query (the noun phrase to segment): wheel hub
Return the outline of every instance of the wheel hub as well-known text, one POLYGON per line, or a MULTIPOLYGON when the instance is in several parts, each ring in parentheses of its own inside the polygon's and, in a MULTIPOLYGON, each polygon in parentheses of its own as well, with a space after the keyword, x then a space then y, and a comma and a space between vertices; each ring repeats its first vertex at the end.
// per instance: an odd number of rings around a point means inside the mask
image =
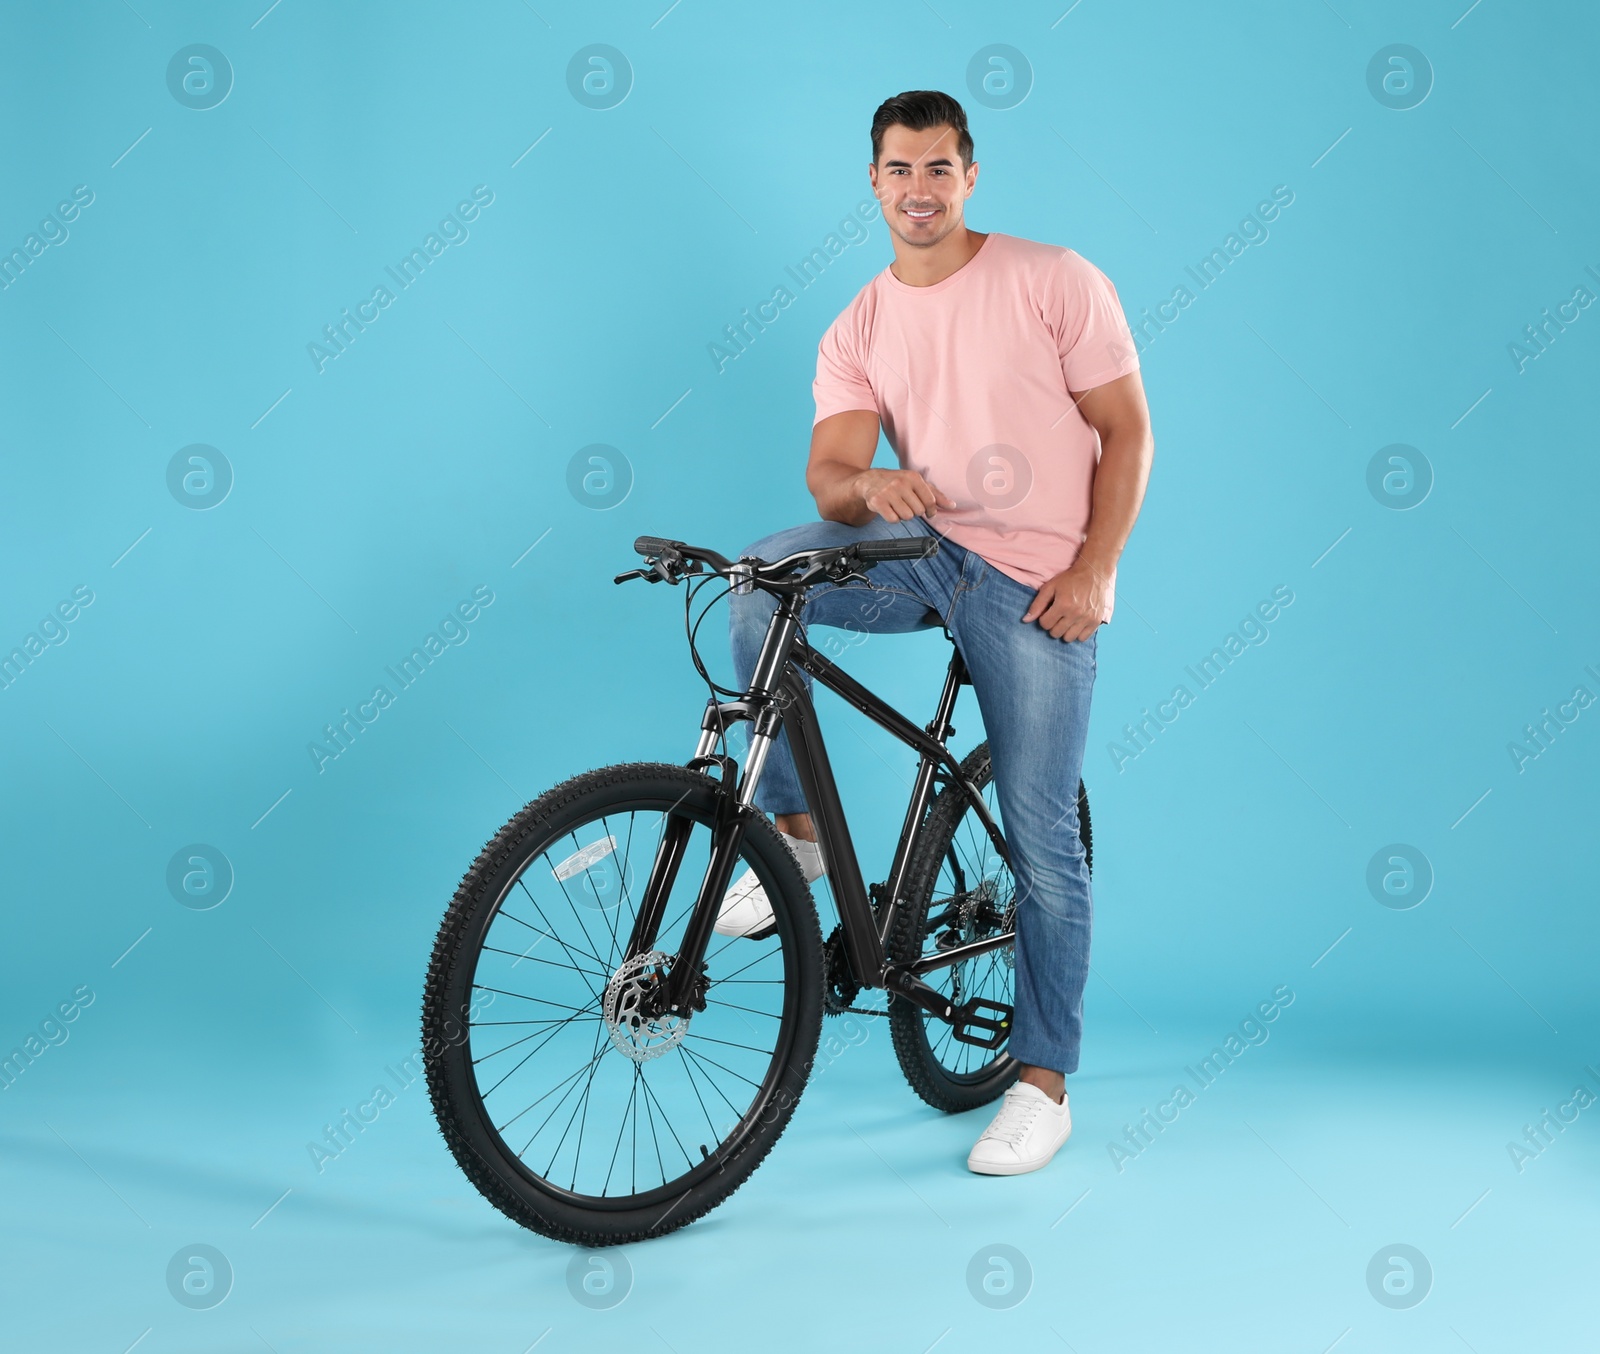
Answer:
MULTIPOLYGON (((1008 903, 1003 915, 997 906, 998 892, 995 879, 985 879, 955 902, 955 914, 934 942, 937 949, 948 950, 978 941, 1010 927, 1014 920, 1014 905, 1008 903)), ((951 966, 952 999, 959 1004, 966 998, 966 978, 969 966, 975 961, 968 959, 951 966)), ((1007 946, 1002 953, 1002 960, 1008 969, 1014 966, 1013 947, 1007 946)))
POLYGON ((608 982, 602 999, 602 1013, 612 1044, 625 1056, 639 1064, 661 1056, 680 1043, 688 1029, 689 1017, 678 1013, 660 1013, 659 1008, 661 989, 671 957, 653 949, 623 961, 608 982))

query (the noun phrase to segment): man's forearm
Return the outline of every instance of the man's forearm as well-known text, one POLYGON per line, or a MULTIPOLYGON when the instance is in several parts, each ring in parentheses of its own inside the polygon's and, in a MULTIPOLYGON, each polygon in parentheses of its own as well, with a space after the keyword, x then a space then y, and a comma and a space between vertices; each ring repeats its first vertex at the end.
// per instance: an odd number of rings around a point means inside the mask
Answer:
POLYGON ((860 468, 841 461, 824 461, 810 469, 808 486, 818 506, 819 514, 823 520, 836 521, 855 526, 864 526, 877 515, 867 506, 856 484, 861 474, 860 468))
POLYGON ((1153 458, 1153 437, 1147 426, 1115 432, 1102 438, 1101 454, 1094 481, 1089 528, 1076 563, 1101 571, 1114 571, 1130 535, 1141 506, 1153 458))

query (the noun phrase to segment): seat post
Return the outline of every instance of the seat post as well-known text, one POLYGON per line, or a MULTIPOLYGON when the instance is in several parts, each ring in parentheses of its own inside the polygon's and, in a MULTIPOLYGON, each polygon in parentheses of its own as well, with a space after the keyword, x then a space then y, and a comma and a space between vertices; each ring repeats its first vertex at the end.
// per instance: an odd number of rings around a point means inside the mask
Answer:
POLYGON ((972 684, 961 653, 947 630, 947 637, 951 638, 952 653, 944 685, 932 723, 927 727, 927 732, 940 742, 946 742, 955 731, 950 721, 959 693, 960 685, 972 684))

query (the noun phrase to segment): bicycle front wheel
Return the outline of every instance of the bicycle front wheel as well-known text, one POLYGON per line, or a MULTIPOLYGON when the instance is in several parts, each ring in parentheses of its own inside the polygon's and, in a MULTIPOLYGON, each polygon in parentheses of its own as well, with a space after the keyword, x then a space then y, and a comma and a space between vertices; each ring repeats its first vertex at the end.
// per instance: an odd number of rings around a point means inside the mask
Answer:
POLYGON ((707 866, 721 788, 706 775, 669 763, 634 763, 573 776, 525 807, 489 842, 459 886, 436 940, 423 1002, 424 1060, 436 1118, 458 1164, 483 1195, 514 1221, 544 1235, 580 1245, 610 1245, 664 1234, 694 1220, 728 1197, 754 1170, 786 1127, 812 1065, 821 1021, 821 945, 816 912, 799 866, 768 819, 752 815, 731 878, 753 870, 773 906, 775 929, 762 939, 711 937, 700 991, 705 1004, 683 1017, 653 1014, 649 995, 676 953, 707 866), (687 843, 651 951, 623 962, 637 910, 670 817, 689 820, 687 843))

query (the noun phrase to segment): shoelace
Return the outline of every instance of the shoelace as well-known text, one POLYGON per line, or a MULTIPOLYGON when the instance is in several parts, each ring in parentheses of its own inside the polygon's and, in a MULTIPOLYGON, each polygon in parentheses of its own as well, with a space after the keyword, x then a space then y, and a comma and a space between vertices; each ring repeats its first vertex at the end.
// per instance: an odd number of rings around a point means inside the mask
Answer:
POLYGON ((1008 1091, 1001 1112, 984 1136, 996 1139, 1015 1145, 1024 1138, 1043 1107, 1043 1102, 1008 1091))

